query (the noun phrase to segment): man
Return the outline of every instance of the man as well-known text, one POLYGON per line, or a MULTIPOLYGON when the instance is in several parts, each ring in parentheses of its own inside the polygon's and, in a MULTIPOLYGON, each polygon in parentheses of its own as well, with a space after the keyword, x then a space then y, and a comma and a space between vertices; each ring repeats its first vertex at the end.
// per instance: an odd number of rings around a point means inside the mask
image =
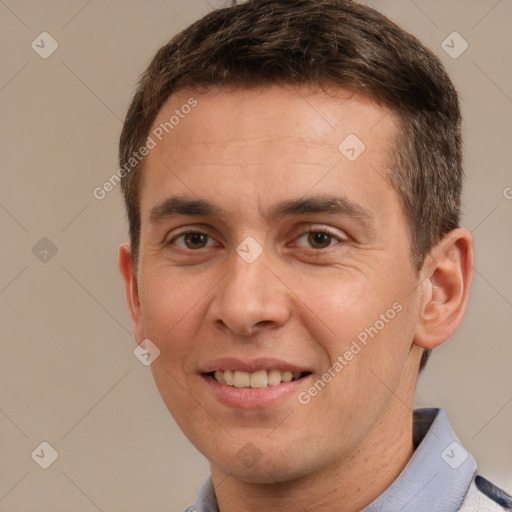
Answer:
POLYGON ((476 473, 476 461, 460 444, 442 409, 412 410, 417 378, 432 349, 447 340, 459 326, 466 308, 473 270, 473 244, 470 232, 458 226, 462 183, 460 113, 456 91, 437 58, 417 41, 376 11, 348 0, 258 0, 217 10, 190 26, 160 50, 144 74, 127 115, 120 142, 122 183, 130 226, 130 245, 121 246, 119 257, 136 338, 151 354, 153 375, 164 402, 187 437, 210 462, 211 473, 191 511, 439 511, 512 509, 512 498, 476 473))

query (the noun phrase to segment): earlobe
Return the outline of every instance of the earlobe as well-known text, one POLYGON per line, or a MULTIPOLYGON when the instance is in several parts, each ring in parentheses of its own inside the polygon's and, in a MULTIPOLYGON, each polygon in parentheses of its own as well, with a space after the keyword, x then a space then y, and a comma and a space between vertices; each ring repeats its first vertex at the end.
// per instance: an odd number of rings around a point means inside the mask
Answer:
POLYGON ((126 298, 130 313, 136 342, 140 344, 145 339, 140 304, 137 277, 134 268, 130 245, 125 243, 119 247, 118 266, 124 282, 126 298))
POLYGON ((431 251, 427 257, 423 269, 422 294, 420 304, 419 316, 414 338, 414 343, 423 348, 433 348, 441 344, 451 336, 460 325, 466 309, 474 267, 473 240, 470 232, 466 229, 458 228, 448 233, 431 251))

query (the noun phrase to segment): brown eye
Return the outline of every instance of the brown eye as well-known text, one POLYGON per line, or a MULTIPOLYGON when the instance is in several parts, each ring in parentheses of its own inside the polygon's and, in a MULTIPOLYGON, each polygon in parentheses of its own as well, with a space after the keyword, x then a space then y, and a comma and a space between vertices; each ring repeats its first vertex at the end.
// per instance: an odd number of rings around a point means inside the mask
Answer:
POLYGON ((323 232, 315 232, 313 231, 308 234, 308 242, 313 248, 320 249, 326 248, 330 246, 332 241, 333 236, 327 233, 323 232))
POLYGON ((201 233, 195 233, 187 233, 183 235, 185 244, 188 249, 199 249, 205 247, 208 241, 208 235, 201 233))
POLYGON ((305 249, 313 249, 319 252, 325 249, 340 245, 341 246, 346 242, 348 242, 348 237, 343 231, 337 232, 332 231, 328 228, 318 228, 314 227, 305 231, 299 236, 297 238, 294 245, 305 249))
POLYGON ((178 247, 184 250, 197 250, 208 247, 212 246, 214 240, 208 235, 204 233, 192 231, 193 232, 185 232, 172 238, 168 243, 168 245, 178 247))

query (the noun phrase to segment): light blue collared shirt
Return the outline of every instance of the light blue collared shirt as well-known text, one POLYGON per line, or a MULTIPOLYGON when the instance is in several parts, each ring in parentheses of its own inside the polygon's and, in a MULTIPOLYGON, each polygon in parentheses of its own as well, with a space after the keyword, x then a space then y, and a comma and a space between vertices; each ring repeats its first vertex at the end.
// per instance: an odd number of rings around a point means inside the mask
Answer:
MULTIPOLYGON (((446 413, 443 409, 426 408, 415 410, 413 418, 413 439, 415 451, 409 462, 397 479, 378 497, 360 512, 454 512, 460 510, 470 487, 472 486, 477 467, 475 459, 461 444, 450 424, 446 413)), ((219 512, 211 477, 209 477, 201 488, 195 504, 183 512, 219 512)))

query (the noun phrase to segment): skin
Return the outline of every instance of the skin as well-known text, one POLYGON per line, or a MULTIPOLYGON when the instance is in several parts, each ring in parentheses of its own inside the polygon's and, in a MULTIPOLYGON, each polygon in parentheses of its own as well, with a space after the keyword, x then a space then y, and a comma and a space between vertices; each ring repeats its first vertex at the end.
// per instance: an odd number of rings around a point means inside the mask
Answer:
POLYGON ((135 270, 127 243, 120 248, 119 259, 137 343, 149 338, 162 352, 150 367, 165 404, 190 441, 208 458, 221 512, 265 510, 356 511, 369 504, 396 479, 412 455, 412 410, 422 348, 433 348, 448 339, 460 324, 467 302, 473 267, 472 237, 466 229, 453 230, 431 251, 419 273, 412 264, 410 232, 396 193, 386 179, 386 164, 394 148, 396 117, 366 97, 340 88, 327 92, 311 87, 292 88, 276 86, 246 90, 214 90, 199 95, 183 92, 168 99, 153 126, 165 121, 193 95, 199 103, 146 157, 141 195, 141 239, 138 265, 135 270), (232 407, 218 400, 199 371, 205 363, 226 355, 249 361, 257 357, 274 358, 307 368, 312 374, 298 382, 297 391, 265 407, 232 407), (370 214, 366 222, 345 212, 290 215, 275 219, 267 214, 280 201, 341 195, 370 214), (371 326, 397 302, 403 307, 306 406, 299 402, 297 393, 307 391, 366 328, 371 326), (151 210, 171 196, 209 200, 222 209, 222 215, 176 215, 151 222, 151 210), (337 148, 349 134, 356 134, 367 148, 353 163, 337 148), (249 264, 235 250, 247 236, 256 240, 264 252, 249 264), (312 238, 307 232, 328 229, 333 236, 312 238), (195 230, 209 236, 189 239, 178 235, 195 230), (240 456, 240 450, 257 454, 249 462, 240 456))

